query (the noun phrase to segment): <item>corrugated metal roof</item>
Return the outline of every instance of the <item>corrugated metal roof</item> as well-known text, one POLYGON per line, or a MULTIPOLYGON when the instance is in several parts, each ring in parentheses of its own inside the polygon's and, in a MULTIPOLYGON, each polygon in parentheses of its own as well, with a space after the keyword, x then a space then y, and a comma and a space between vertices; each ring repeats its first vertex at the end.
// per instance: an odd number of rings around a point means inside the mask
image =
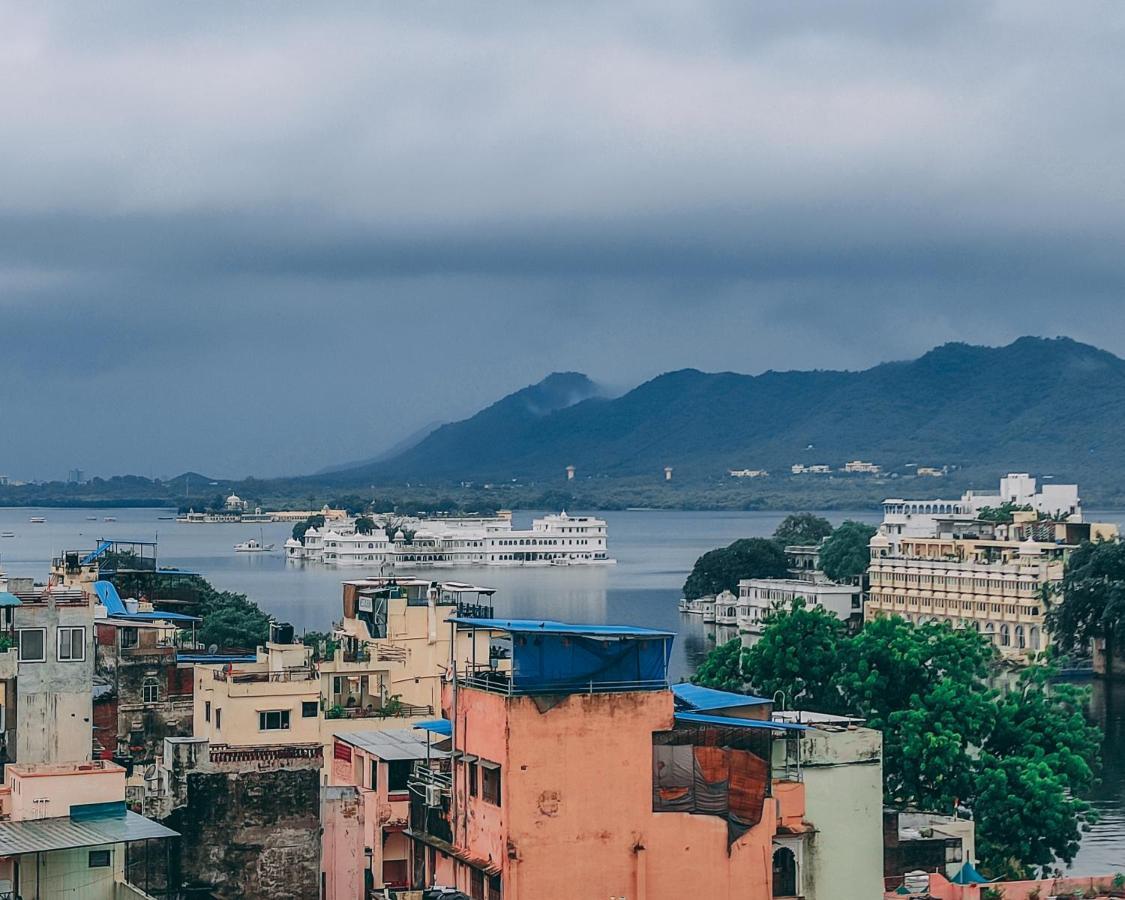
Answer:
MULTIPOLYGON (((397 729, 399 730, 354 732, 335 734, 336 738, 374 755, 383 760, 414 760, 426 758, 428 740, 424 735, 412 729, 397 729)), ((431 747, 428 754, 432 757, 442 757, 448 755, 444 752, 431 747)))
POLYGON ((79 822, 69 816, 34 820, 0 822, 0 857, 150 839, 178 837, 178 833, 158 823, 127 810, 124 815, 90 819, 79 822))
POLYGON ((450 617, 449 621, 475 629, 485 629, 515 633, 547 633, 607 637, 624 637, 673 638, 675 633, 634 626, 618 625, 571 624, 548 620, 529 620, 513 619, 509 620, 460 617, 450 617))
POLYGON ((769 699, 751 695, 747 695, 713 689, 689 683, 673 684, 672 689, 677 699, 698 711, 759 705, 771 703, 769 699))
POLYGON ((707 724, 728 727, 739 727, 763 729, 782 731, 804 731, 808 730, 807 726, 790 723, 747 719, 732 717, 709 715, 698 713, 685 712, 674 714, 675 721, 690 724, 707 724))

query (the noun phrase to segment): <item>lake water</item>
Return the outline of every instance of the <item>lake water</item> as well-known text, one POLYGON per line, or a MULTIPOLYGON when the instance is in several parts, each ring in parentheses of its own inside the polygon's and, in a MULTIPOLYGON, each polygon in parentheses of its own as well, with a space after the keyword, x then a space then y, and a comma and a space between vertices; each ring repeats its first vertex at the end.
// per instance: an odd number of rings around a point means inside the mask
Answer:
MULTIPOLYGON (((698 555, 738 538, 770 535, 786 512, 623 511, 599 513, 608 521, 610 551, 619 564, 607 567, 418 569, 405 572, 496 587, 495 608, 498 616, 554 619, 582 623, 614 623, 653 627, 676 632, 670 672, 673 681, 688 677, 716 642, 735 636, 733 629, 716 628, 679 613, 676 605, 684 579, 698 555)), ((259 527, 234 524, 187 525, 158 519, 169 510, 0 509, 0 531, 13 530, 17 537, 0 539, 0 566, 11 575, 45 579, 51 557, 62 551, 91 549, 99 538, 159 541, 160 564, 200 573, 219 589, 242 591, 278 620, 291 622, 299 630, 327 630, 341 615, 341 580, 365 575, 365 569, 288 564, 281 554, 242 554, 232 551, 235 543, 259 536, 259 527), (32 515, 46 516, 44 524, 29 524, 32 515), (115 522, 102 522, 105 515, 117 517, 115 522)), ((1125 871, 1125 685, 1095 684, 1091 710, 1105 731, 1103 780, 1091 798, 1103 819, 1084 839, 1073 872, 1090 875, 1125 871)), ((282 547, 292 525, 276 522, 260 528, 263 541, 282 547)), ((833 524, 848 518, 877 523, 876 512, 822 512, 833 524)), ((1125 511, 1088 514, 1088 518, 1125 524, 1125 511)), ((535 513, 517 513, 517 525, 528 523, 535 513)))

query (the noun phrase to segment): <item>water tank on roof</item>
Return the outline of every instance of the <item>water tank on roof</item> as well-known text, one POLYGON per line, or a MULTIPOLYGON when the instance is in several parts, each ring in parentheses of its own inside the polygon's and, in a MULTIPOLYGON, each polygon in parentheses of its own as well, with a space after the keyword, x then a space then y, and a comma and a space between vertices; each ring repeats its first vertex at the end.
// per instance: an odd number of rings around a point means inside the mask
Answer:
POLYGON ((276 644, 288 645, 293 643, 294 637, 294 629, 292 625, 288 623, 271 622, 270 627, 270 642, 276 644))

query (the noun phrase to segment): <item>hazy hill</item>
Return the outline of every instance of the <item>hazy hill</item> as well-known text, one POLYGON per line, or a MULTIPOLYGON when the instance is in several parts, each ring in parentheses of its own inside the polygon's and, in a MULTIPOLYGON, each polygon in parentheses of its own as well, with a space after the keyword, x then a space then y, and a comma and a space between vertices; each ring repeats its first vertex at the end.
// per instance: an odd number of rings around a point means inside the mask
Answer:
POLYGON ((836 467, 855 457, 871 460, 892 471, 906 464, 957 465, 968 471, 1031 470, 1101 482, 1125 475, 1125 360, 1074 340, 1024 337, 1001 349, 948 343, 913 361, 882 364, 860 372, 820 371, 767 372, 757 376, 684 370, 664 374, 613 400, 601 397, 591 380, 577 373, 559 373, 500 400, 467 420, 442 426, 405 452, 387 460, 332 474, 337 483, 533 479, 559 481, 567 464, 577 466, 579 477, 654 476, 667 464, 675 467, 677 482, 720 479, 731 468, 764 468, 781 477, 793 463, 826 463, 836 467))

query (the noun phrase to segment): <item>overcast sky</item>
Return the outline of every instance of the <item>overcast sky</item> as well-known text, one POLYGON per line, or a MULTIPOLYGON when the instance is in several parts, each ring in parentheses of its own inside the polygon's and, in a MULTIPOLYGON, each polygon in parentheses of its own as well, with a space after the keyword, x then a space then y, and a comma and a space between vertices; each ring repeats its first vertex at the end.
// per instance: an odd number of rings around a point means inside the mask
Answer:
POLYGON ((173 475, 189 467, 219 476, 294 474, 370 455, 430 421, 461 416, 554 370, 578 370, 620 389, 670 369, 856 368, 913 356, 950 339, 999 345, 1023 334, 1071 335, 1125 355, 1125 5, 1119 3, 945 2, 516 3, 364 3, 10 4, 0 14, 0 472, 23 478, 61 478, 72 465, 97 474, 173 475))

